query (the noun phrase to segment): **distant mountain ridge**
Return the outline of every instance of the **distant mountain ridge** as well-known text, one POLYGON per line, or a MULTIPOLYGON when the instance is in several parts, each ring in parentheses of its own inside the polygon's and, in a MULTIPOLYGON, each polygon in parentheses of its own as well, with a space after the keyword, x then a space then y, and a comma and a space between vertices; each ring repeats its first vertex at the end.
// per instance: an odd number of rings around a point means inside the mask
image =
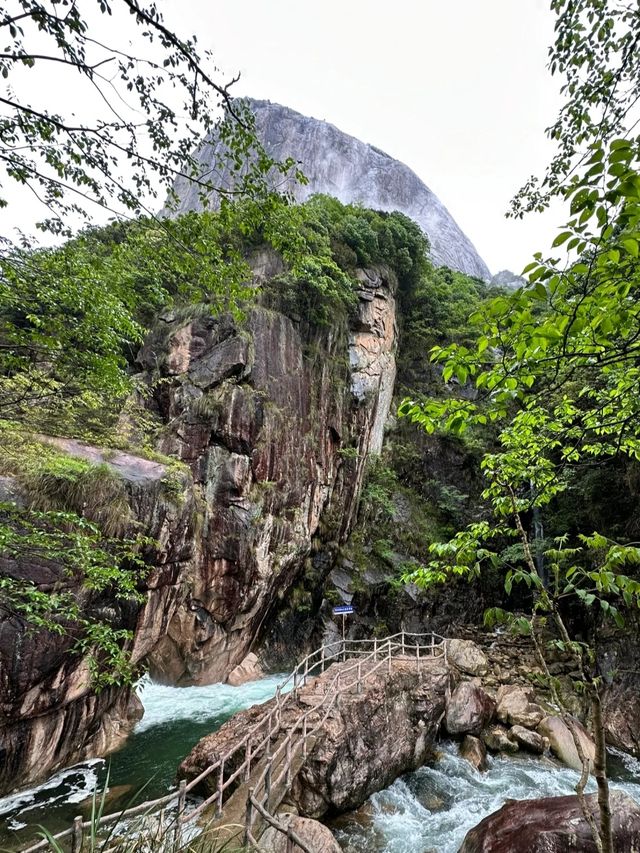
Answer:
MULTIPOLYGON (((488 281, 491 277, 489 270, 473 245, 438 198, 409 167, 373 146, 343 132, 328 122, 305 116, 289 108, 268 101, 245 98, 255 115, 257 133, 269 155, 278 160, 290 157, 299 162, 309 181, 305 187, 291 179, 281 188, 289 190, 299 202, 316 193, 334 196, 344 203, 358 203, 370 208, 386 211, 398 210, 417 222, 429 238, 433 262, 488 281)), ((171 215, 202 209, 197 186, 182 177, 174 186, 180 202, 171 215)), ((210 172, 217 160, 221 144, 214 134, 205 140, 197 154, 203 172, 210 172)), ((223 171, 217 179, 220 186, 229 188, 233 185, 231 171, 223 171)), ((216 207, 214 197, 211 206, 216 207)))

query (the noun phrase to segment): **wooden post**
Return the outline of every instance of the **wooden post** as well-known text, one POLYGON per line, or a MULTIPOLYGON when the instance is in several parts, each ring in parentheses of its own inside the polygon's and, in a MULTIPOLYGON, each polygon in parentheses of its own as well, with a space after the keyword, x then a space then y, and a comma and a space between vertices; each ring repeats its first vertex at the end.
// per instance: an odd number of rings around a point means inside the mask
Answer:
POLYGON ((265 789, 266 801, 265 806, 268 810, 269 805, 269 801, 271 793, 271 782, 272 768, 271 764, 270 759, 266 769, 265 778, 265 789))
POLYGON ((281 724, 281 712, 280 708, 281 700, 281 690, 279 684, 276 688, 276 697, 277 719, 277 728, 279 731, 281 724))
POLYGON ((245 846, 249 846, 249 834, 251 834, 253 813, 253 805, 252 800, 254 788, 249 788, 246 807, 244 840, 243 842, 245 846))
POLYGON ((252 746, 251 739, 250 737, 247 741, 245 748, 245 765, 246 763, 244 778, 245 776, 245 781, 249 781, 251 770, 252 746))
POLYGON ((374 662, 377 662, 377 639, 378 638, 374 637, 374 662))
POLYGON ((391 672, 391 640, 387 640, 387 650, 388 670, 389 675, 391 672))
POLYGON ((324 674, 325 668, 325 648, 324 643, 321 650, 321 674, 324 674))
POLYGON ((303 730, 302 734, 303 742, 302 751, 303 757, 306 761, 307 753, 307 718, 305 714, 303 721, 303 730))
POLYGON ((175 848, 179 849, 181 845, 182 816, 184 812, 186 803, 186 780, 182 779, 179 785, 179 792, 177 804, 177 809, 174 834, 175 848))
POLYGON ((401 655, 404 656, 405 654, 405 637, 404 630, 401 635, 401 655))
POLYGON ((286 770, 286 782, 287 786, 291 786, 291 737, 289 736, 287 740, 286 755, 286 761, 287 765, 286 770))
POLYGON ((82 816, 76 816, 73 822, 71 841, 71 853, 78 853, 82 850, 83 838, 83 821, 82 816))
POLYGON ((219 770, 217 790, 218 799, 217 808, 218 816, 222 816, 223 806, 223 795, 224 773, 224 761, 222 761, 219 770))
POLYGON ((435 655, 435 637, 432 632, 431 639, 431 656, 434 657, 435 655))
POLYGON ((359 659, 357 669, 357 693, 360 694, 362 690, 361 681, 361 662, 359 659))

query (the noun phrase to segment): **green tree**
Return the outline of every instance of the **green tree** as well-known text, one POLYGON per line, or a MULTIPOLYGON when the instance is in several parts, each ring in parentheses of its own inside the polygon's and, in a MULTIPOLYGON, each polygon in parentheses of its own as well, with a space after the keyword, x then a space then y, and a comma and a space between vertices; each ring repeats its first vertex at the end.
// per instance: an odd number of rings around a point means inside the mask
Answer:
MULTIPOLYGON (((482 465, 486 481, 487 519, 459 532, 450 542, 432 545, 432 562, 411 578, 424 585, 479 573, 488 565, 504 571, 507 594, 519 583, 529 590, 530 616, 519 620, 493 608, 487 619, 505 618, 530 633, 546 670, 541 628, 549 621, 556 633, 555 643, 573 656, 579 676, 574 687, 586 694, 590 706, 596 746, 595 774, 598 787, 599 825, 591 817, 582 796, 590 768, 572 729, 584 771, 576 788, 599 851, 613 851, 601 701, 603 681, 595 651, 598 614, 623 626, 625 611, 639 607, 637 571, 640 555, 636 542, 614 542, 602 532, 578 531, 575 543, 565 535, 539 555, 527 529, 533 513, 547 509, 576 482, 585 466, 606 465, 620 458, 640 459, 640 401, 637 394, 640 366, 640 138, 624 134, 638 97, 638 39, 640 15, 637 5, 607 3, 602 0, 556 0, 556 41, 550 52, 551 71, 565 74, 565 103, 551 134, 560 144, 543 184, 529 183, 513 201, 516 214, 545 206, 552 194, 562 195, 569 206, 570 220, 553 242, 550 256, 537 255, 527 268, 528 286, 482 305, 472 318, 478 332, 474 341, 434 347, 431 357, 441 368, 447 394, 424 403, 405 399, 400 411, 430 431, 443 430, 459 434, 494 422, 499 430, 496 447, 487 448, 482 465), (571 633, 576 622, 587 634, 587 642, 576 642, 571 633), (545 561, 550 578, 541 571, 538 555, 545 561), (515 536, 517 549, 502 546, 515 536)), ((548 682, 559 704, 563 700, 547 670, 548 682)))
POLYGON ((7 83, 0 102, 4 109, 0 117, 0 205, 6 205, 8 185, 13 180, 29 190, 44 207, 40 228, 68 234, 74 217, 85 220, 93 204, 119 215, 150 213, 149 204, 169 190, 177 177, 189 178, 206 194, 215 189, 232 197, 265 190, 264 174, 271 169, 288 171, 293 163, 276 164, 267 155, 254 134, 254 119, 246 104, 232 98, 231 89, 237 78, 224 83, 209 50, 199 51, 196 36, 181 36, 167 27, 156 3, 137 0, 8 0, 0 14, 0 31, 4 36, 0 59, 0 73, 7 83), (236 187, 217 187, 211 173, 201 174, 196 151, 206 135, 215 129, 227 147, 218 166, 230 166, 238 178, 236 187), (56 93, 45 89, 31 101, 28 85, 45 80, 49 74, 59 75, 57 91, 73 91, 76 97, 72 115, 58 104, 56 93))

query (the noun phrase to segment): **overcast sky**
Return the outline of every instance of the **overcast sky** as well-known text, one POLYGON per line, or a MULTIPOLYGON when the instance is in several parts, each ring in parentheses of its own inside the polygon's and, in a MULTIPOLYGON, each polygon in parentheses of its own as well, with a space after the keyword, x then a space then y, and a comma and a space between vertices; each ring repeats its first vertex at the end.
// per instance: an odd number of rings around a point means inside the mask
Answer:
MULTIPOLYGON (((233 92, 279 102, 308 115, 328 121, 406 163, 440 197, 493 272, 507 267, 519 273, 534 251, 547 250, 563 217, 560 210, 515 221, 504 218, 510 199, 531 173, 541 173, 553 150, 543 131, 554 119, 559 103, 558 82, 546 71, 547 51, 553 37, 553 18, 546 0, 327 0, 311 3, 298 0, 159 0, 167 23, 180 35, 197 34, 201 48, 213 48, 222 76, 243 75, 233 92)), ((101 107, 92 89, 83 95, 76 78, 56 78, 57 68, 47 68, 47 75, 20 72, 28 95, 62 113, 101 107)), ((18 201, 0 213, 0 232, 7 233, 12 225, 26 226, 42 215, 29 191, 19 190, 12 197, 18 201)), ((119 40, 118 20, 111 21, 110 41, 119 40)), ((109 29, 109 21, 97 15, 99 27, 109 29)))
POLYGON ((504 219, 510 198, 532 172, 541 173, 553 150, 543 134, 559 106, 558 83, 546 70, 547 51, 553 37, 553 20, 548 0, 325 0, 312 3, 298 0, 164 0, 171 23, 197 33, 202 46, 212 45, 223 69, 243 74, 235 92, 282 103, 310 116, 326 120, 408 164, 443 201, 494 273, 506 267, 520 272, 534 251, 547 250, 561 220, 561 211, 517 221, 504 219))

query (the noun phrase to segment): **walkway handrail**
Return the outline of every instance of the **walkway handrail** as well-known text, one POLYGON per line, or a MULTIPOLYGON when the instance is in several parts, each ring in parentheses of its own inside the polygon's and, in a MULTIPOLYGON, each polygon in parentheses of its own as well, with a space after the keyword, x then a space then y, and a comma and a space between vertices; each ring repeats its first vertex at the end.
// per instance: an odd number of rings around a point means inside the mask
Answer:
POLYGON ((307 742, 323 724, 339 696, 355 687, 360 690, 361 684, 385 663, 390 667, 394 652, 404 657, 411 649, 417 661, 427 657, 446 656, 445 638, 433 633, 415 633, 402 631, 381 639, 346 640, 340 639, 325 644, 305 657, 276 689, 275 706, 263 717, 231 748, 188 783, 182 780, 178 789, 165 796, 142 803, 137 806, 101 817, 97 827, 77 816, 70 828, 26 848, 21 853, 36 853, 49 847, 52 840, 58 841, 71 837, 73 853, 80 853, 84 829, 98 828, 166 807, 175 802, 177 806, 176 825, 180 826, 193 820, 217 800, 217 814, 222 815, 225 791, 242 775, 249 781, 252 762, 266 750, 267 765, 260 775, 248 800, 245 843, 253 842, 251 830, 253 825, 252 810, 268 812, 268 793, 265 802, 254 793, 260 786, 280 783, 285 772, 290 775, 293 759, 300 749, 306 750, 307 742), (339 670, 334 676, 319 703, 300 715, 275 753, 270 755, 271 741, 279 735, 283 709, 296 697, 298 688, 305 685, 319 668, 321 674, 329 664, 348 658, 357 660, 350 666, 339 670), (218 778, 215 792, 192 810, 186 811, 186 795, 217 770, 218 778), (244 748, 244 759, 234 771, 225 778, 225 767, 244 748), (272 766, 278 757, 284 759, 284 769, 276 779, 268 781, 272 766), (309 717, 324 708, 326 713, 312 729, 307 728, 309 717), (340 681, 355 671, 355 679, 340 688, 340 681), (302 724, 302 734, 293 746, 292 737, 302 724), (363 669, 372 659, 375 665, 363 674, 363 669), (418 642, 422 638, 429 638, 429 643, 418 642), (282 694, 289 685, 291 691, 282 694), (373 647, 370 652, 365 646, 373 647))

